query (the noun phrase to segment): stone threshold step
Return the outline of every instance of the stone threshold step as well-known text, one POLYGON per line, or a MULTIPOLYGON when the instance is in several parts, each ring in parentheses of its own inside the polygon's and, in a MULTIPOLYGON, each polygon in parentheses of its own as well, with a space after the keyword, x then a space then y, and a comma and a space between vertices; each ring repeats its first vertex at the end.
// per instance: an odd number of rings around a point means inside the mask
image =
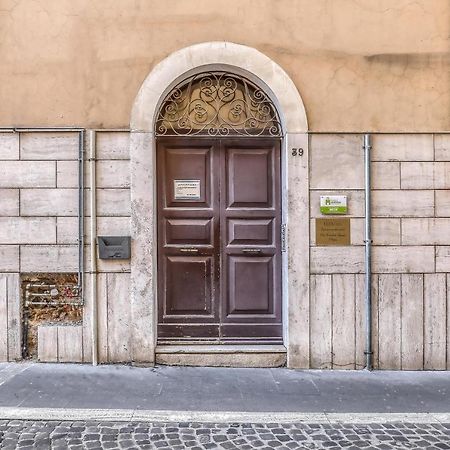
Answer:
POLYGON ((282 345, 161 345, 156 347, 156 363, 164 365, 195 366, 226 367, 278 367, 286 365, 286 348, 282 345))
POLYGON ((231 354, 254 353, 286 353, 286 347, 282 345, 192 345, 187 344, 183 345, 158 345, 156 348, 156 354, 203 354, 208 353, 221 354, 226 353, 231 354))

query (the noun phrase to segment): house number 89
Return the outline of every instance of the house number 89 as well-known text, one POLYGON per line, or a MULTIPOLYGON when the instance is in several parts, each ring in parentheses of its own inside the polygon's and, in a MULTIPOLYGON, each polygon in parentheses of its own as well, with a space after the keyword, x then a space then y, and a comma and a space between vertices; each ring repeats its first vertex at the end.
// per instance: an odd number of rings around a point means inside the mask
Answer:
POLYGON ((299 157, 303 156, 304 152, 303 148, 292 148, 292 156, 301 156, 299 157))

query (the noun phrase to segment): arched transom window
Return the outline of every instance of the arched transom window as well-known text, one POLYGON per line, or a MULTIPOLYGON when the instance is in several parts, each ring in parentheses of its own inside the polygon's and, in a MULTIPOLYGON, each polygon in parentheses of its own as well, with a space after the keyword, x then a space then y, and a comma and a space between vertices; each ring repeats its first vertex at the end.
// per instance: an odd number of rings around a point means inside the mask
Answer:
POLYGON ((273 103, 264 91, 246 78, 225 72, 215 71, 195 75, 183 81, 173 88, 162 104, 158 113, 155 132, 157 136, 184 136, 188 135, 203 136, 282 136, 282 129, 279 116, 273 103))

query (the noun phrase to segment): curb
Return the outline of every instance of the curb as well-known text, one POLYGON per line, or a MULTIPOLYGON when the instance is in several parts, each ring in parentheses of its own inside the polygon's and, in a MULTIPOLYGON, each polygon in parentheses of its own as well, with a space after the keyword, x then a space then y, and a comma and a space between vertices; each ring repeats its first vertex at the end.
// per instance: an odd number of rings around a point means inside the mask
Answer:
POLYGON ((53 408, 28 408, 0 407, 0 420, 41 420, 45 421, 52 420, 64 421, 133 422, 167 422, 242 423, 343 423, 351 424, 356 423, 364 424, 371 423, 450 423, 450 413, 326 413, 268 412, 198 411, 173 411, 151 410, 121 409, 75 409, 53 408))

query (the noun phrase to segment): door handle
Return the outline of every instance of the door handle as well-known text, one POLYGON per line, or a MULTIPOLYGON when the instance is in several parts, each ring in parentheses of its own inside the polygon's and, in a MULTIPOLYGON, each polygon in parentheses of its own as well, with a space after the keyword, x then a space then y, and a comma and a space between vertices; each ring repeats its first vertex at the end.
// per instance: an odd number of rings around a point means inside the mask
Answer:
POLYGON ((261 249, 245 248, 241 250, 243 251, 241 252, 246 253, 261 253, 262 250, 261 249))
POLYGON ((199 249, 193 248, 181 248, 179 249, 181 252, 188 253, 198 253, 199 251, 199 249))

